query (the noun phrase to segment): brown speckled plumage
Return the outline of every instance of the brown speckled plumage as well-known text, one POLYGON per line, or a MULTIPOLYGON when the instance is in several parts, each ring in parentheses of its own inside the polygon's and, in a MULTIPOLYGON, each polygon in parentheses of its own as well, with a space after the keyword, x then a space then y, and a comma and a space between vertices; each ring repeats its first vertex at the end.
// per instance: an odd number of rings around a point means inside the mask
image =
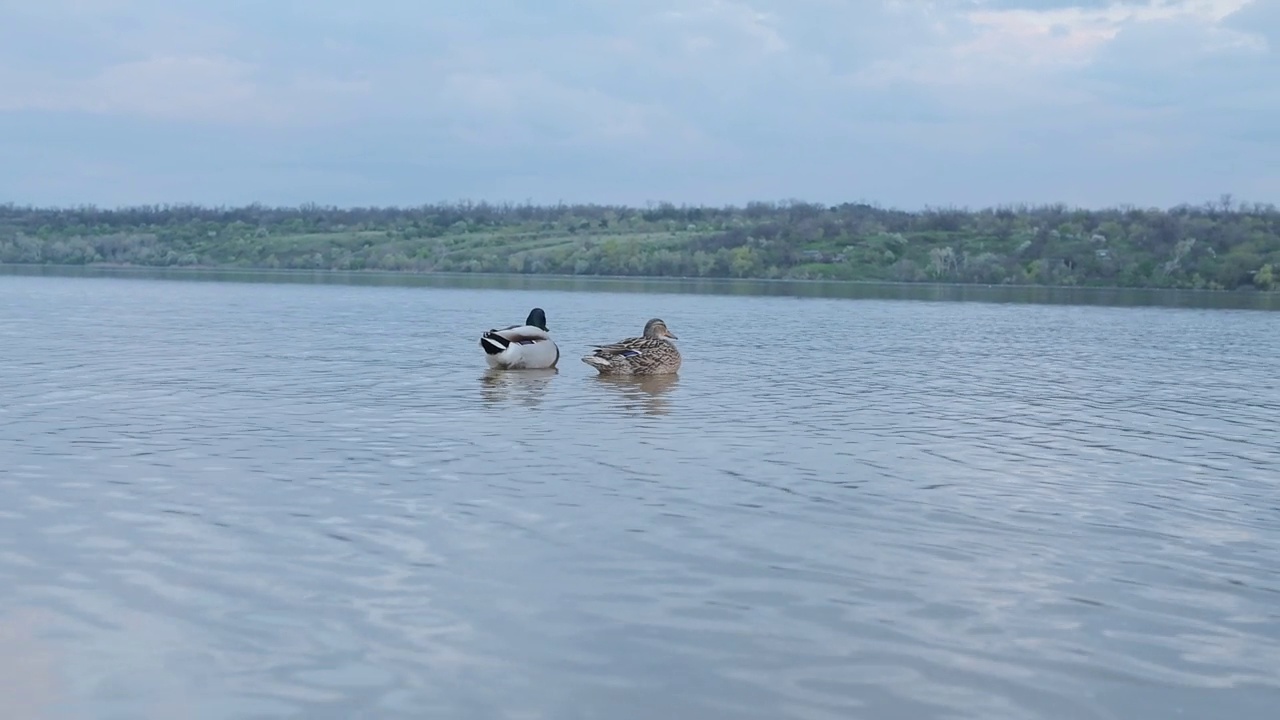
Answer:
POLYGON ((664 321, 655 317, 647 322, 641 337, 631 337, 609 344, 597 346, 593 353, 582 358, 583 362, 594 367, 603 375, 652 375, 677 373, 682 363, 682 358, 678 349, 670 340, 679 338, 668 330, 664 321))

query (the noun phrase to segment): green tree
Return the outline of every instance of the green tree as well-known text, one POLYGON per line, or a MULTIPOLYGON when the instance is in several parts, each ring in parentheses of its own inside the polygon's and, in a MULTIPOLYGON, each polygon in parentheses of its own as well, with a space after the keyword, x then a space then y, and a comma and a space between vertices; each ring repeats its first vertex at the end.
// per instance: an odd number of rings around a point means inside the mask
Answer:
POLYGON ((1261 290, 1268 291, 1275 289, 1276 283, 1272 265, 1268 263, 1262 266, 1254 275, 1253 280, 1253 284, 1261 290))

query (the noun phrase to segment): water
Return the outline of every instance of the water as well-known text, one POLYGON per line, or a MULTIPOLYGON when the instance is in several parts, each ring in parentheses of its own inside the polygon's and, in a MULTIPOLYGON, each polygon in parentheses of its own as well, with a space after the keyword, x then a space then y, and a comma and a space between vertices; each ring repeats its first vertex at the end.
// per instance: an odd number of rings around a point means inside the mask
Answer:
POLYGON ((0 702, 9 718, 437 718, 586 719, 1270 718, 1280 698, 1279 314, 1257 310, 1062 303, 964 302, 681 292, 677 283, 646 293, 624 285, 500 289, 501 281, 340 284, 0 276, 0 702), (578 359, 591 343, 635 334, 651 316, 667 319, 686 358, 678 380, 601 381, 578 359), (531 306, 543 306, 565 357, 558 373, 487 374, 476 338, 484 328, 521 321, 531 306))

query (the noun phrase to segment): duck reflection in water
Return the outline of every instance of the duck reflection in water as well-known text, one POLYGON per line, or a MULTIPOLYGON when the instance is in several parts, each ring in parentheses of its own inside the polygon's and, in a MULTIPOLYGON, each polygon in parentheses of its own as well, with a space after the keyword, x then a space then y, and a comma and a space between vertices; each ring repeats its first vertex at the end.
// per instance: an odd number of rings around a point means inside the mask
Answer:
POLYGON ((541 403, 552 379, 559 373, 557 368, 545 369, 514 370, 488 369, 480 376, 482 401, 491 404, 498 404, 503 402, 514 401, 524 406, 533 407, 541 403))
POLYGON ((670 413, 670 399, 668 395, 679 383, 679 376, 675 374, 636 376, 616 375, 597 375, 590 379, 619 394, 621 407, 631 411, 638 410, 647 415, 664 415, 670 413))

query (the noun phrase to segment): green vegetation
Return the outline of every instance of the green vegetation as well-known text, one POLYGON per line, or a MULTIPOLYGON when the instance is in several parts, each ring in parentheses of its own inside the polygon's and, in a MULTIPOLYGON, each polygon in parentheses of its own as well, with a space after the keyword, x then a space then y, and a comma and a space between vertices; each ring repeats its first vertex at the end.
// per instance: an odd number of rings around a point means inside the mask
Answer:
POLYGON ((359 270, 500 272, 591 275, 828 279, 1223 289, 1280 289, 1280 210, 1273 205, 1236 206, 1226 197, 1216 203, 1167 209, 1074 209, 1061 205, 970 210, 946 209, 906 212, 862 204, 752 203, 740 208, 680 207, 668 204, 644 208, 592 205, 550 206, 474 204, 430 205, 412 208, 246 207, 149 206, 117 209, 0 206, 0 263, 20 263, 359 270))

